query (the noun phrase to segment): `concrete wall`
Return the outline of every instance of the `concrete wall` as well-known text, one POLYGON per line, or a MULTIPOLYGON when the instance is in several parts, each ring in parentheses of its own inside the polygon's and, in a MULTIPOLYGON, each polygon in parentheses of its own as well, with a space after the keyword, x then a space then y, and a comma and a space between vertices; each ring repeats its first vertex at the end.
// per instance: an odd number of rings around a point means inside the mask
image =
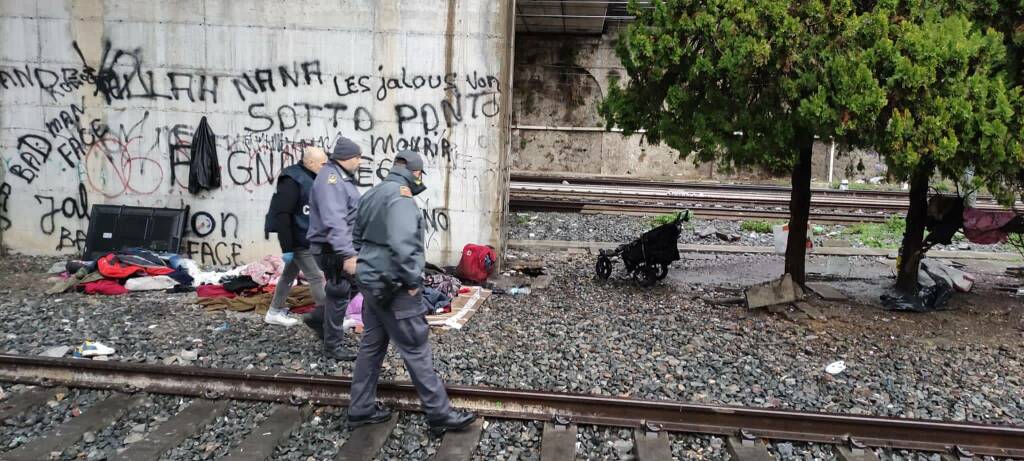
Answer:
POLYGON ((83 247, 90 206, 98 203, 187 208, 189 215, 183 252, 206 264, 239 264, 279 250, 274 236, 267 240, 261 226, 279 170, 301 160, 303 142, 329 147, 340 133, 353 139, 365 149, 359 177, 364 188, 381 181, 396 150, 409 147, 426 154, 428 191, 417 198, 428 220, 428 258, 433 261, 453 263, 465 242, 500 243, 506 179, 507 132, 512 35, 509 0, 310 0, 294 2, 268 0, 7 0, 0 3, 0 213, 3 243, 15 251, 34 254, 75 253, 83 247), (191 137, 202 115, 207 117, 216 136, 223 186, 194 196, 187 191, 191 137))
MULTIPOLYGON (((777 179, 756 171, 725 172, 711 164, 695 165, 692 159, 679 160, 678 152, 663 145, 645 144, 640 135, 626 137, 618 133, 605 131, 598 107, 613 77, 628 78, 614 50, 614 41, 619 31, 610 27, 603 36, 520 35, 516 40, 514 87, 513 137, 511 166, 514 171, 553 172, 696 180, 777 179)), ((833 171, 835 180, 867 178, 884 174, 884 164, 875 153, 838 148, 833 171), (857 170, 860 163, 864 165, 864 171, 857 170)), ((819 142, 815 150, 813 174, 817 180, 824 181, 828 178, 828 144, 819 142)))

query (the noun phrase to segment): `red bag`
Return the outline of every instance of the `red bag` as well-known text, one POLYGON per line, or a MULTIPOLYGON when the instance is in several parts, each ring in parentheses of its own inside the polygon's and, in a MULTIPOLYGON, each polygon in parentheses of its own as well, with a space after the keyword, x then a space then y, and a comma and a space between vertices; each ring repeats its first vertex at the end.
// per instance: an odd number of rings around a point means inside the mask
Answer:
POLYGON ((467 244, 463 250, 461 258, 456 270, 456 275, 461 279, 478 283, 482 283, 487 280, 494 269, 497 261, 496 254, 493 248, 487 246, 472 244, 467 244))

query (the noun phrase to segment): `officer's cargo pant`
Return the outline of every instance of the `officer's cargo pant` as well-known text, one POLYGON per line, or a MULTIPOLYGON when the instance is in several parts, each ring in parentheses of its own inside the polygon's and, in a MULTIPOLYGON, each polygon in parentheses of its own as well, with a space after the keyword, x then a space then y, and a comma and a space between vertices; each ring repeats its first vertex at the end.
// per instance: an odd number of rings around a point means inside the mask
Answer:
POLYGON ((362 314, 364 331, 354 369, 351 388, 351 402, 348 415, 361 416, 372 414, 375 410, 376 392, 381 366, 387 352, 389 341, 393 343, 403 359, 407 370, 418 393, 425 413, 430 418, 441 418, 451 411, 451 406, 444 384, 433 368, 431 348, 428 339, 429 327, 424 314, 402 319, 395 318, 395 310, 406 311, 419 308, 422 294, 413 297, 403 290, 395 296, 390 306, 382 308, 376 304, 376 300, 365 292, 362 314))
POLYGON ((315 244, 311 246, 311 251, 324 274, 326 283, 325 290, 325 299, 323 315, 324 350, 332 350, 343 346, 344 330, 343 326, 345 314, 352 292, 352 287, 347 277, 344 276, 341 256, 334 254, 332 249, 328 246, 315 244))

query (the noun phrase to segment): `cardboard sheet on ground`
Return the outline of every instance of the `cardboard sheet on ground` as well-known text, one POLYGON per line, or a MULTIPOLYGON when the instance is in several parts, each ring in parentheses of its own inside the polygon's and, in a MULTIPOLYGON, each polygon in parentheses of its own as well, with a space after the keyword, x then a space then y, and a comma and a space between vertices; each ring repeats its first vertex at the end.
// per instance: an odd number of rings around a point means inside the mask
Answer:
POLYGON ((449 313, 437 315, 428 315, 427 319, 430 326, 442 330, 462 329, 470 319, 490 296, 493 292, 477 287, 471 287, 472 291, 458 296, 452 302, 452 309, 449 313))

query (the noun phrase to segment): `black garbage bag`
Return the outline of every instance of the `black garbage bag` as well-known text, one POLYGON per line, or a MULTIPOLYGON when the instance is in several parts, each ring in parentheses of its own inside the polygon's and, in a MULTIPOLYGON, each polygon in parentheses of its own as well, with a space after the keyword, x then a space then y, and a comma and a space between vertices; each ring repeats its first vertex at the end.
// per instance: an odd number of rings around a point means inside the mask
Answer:
POLYGON ((190 193, 195 194, 205 189, 210 190, 219 188, 221 184, 221 175, 217 153, 215 136, 208 124, 207 118, 203 116, 192 139, 188 189, 190 193))
POLYGON ((898 296, 886 295, 881 295, 881 300, 887 309, 893 311, 928 312, 942 310, 947 302, 952 297, 954 290, 950 285, 943 280, 936 280, 934 286, 923 287, 914 295, 902 295, 898 296))

